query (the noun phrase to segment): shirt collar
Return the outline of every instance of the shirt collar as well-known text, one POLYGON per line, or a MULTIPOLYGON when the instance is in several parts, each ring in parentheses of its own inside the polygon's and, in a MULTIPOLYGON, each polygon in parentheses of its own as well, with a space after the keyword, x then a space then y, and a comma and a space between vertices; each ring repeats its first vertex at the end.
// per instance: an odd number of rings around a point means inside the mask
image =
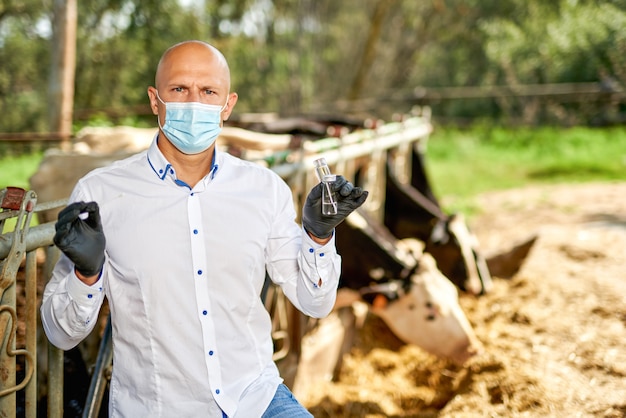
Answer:
MULTIPOLYGON (((147 152, 147 157, 149 165, 160 180, 164 180, 169 176, 177 185, 179 182, 176 176, 175 171, 171 164, 167 160, 158 147, 157 143, 159 139, 158 131, 147 152)), ((219 168, 217 146, 214 150, 211 168, 209 174, 205 177, 205 181, 212 180, 215 176, 219 168)))

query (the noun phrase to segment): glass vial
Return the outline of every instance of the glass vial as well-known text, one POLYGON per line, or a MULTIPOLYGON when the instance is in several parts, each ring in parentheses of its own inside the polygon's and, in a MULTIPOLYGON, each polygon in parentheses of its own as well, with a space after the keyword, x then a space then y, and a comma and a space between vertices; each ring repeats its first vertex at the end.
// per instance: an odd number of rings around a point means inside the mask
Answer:
POLYGON ((336 179, 336 175, 332 175, 324 157, 314 161, 314 165, 317 177, 323 186, 322 191, 322 214, 327 215, 337 215, 337 202, 335 193, 333 190, 333 184, 336 179))

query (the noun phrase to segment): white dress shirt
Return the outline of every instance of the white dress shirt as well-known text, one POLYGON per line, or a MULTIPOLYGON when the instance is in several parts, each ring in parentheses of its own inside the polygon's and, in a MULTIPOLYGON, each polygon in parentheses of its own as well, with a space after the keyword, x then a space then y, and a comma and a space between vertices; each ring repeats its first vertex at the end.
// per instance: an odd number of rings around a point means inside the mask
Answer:
POLYGON ((274 171, 216 150, 212 171, 192 189, 177 178, 175 171, 157 147, 157 137, 148 150, 90 173, 78 182, 69 201, 96 201, 99 205, 106 242, 106 259, 101 278, 92 286, 87 286, 76 277, 71 261, 62 255, 44 292, 41 315, 46 334, 54 345, 65 350, 75 347, 94 327, 104 296, 108 299, 112 316, 114 364, 110 387, 110 415, 114 417, 222 417, 222 411, 229 417, 260 417, 269 404, 281 379, 272 358, 271 319, 260 298, 266 272, 299 310, 313 317, 325 317, 333 307, 340 273, 341 260, 335 249, 334 237, 324 247, 316 244, 297 223, 292 194, 287 184, 274 171))

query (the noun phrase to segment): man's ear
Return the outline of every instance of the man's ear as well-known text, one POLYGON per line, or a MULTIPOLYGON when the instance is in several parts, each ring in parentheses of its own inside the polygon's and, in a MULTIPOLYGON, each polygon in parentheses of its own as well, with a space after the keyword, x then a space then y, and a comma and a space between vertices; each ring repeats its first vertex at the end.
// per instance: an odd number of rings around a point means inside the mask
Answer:
POLYGON ((152 111, 154 115, 158 115, 158 101, 156 96, 157 92, 156 88, 152 87, 148 87, 147 91, 150 103, 150 106, 152 111))
POLYGON ((222 112, 222 120, 225 121, 229 118, 235 105, 237 102, 238 98, 238 94, 234 92, 231 92, 228 97, 228 99, 226 107, 222 112))

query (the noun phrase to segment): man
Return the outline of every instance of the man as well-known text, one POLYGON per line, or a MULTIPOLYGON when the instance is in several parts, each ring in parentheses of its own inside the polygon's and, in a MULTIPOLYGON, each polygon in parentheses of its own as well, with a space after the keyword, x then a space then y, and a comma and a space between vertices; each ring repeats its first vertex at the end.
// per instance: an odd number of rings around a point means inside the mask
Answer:
POLYGON ((63 253, 45 290, 41 310, 43 326, 52 344, 66 351, 79 343, 93 329, 105 294, 109 301, 113 329, 114 364, 110 387, 110 415, 116 417, 311 417, 284 385, 272 358, 271 320, 259 296, 267 273, 300 311, 314 317, 326 317, 334 305, 341 263, 334 246, 334 227, 366 200, 367 192, 338 176, 334 187, 338 197, 338 216, 321 215, 321 185, 313 187, 303 208, 302 227, 295 223, 296 214, 290 189, 276 173, 251 162, 240 160, 215 148, 215 140, 237 101, 238 95, 230 90, 230 72, 224 56, 211 45, 198 41, 189 41, 174 45, 164 53, 156 69, 155 86, 147 88, 151 107, 158 119, 159 131, 149 150, 94 171, 79 180, 70 198, 71 204, 59 214, 54 241, 63 253))

